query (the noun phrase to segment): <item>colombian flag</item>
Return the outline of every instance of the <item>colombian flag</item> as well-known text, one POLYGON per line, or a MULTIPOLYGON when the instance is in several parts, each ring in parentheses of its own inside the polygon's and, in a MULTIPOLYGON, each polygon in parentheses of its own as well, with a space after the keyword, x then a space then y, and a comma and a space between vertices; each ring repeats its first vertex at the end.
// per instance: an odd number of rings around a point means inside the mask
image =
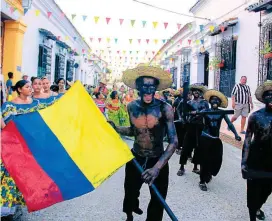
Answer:
POLYGON ((54 105, 42 110, 24 115, 18 116, 6 126, 2 132, 2 159, 6 168, 14 180, 17 186, 22 193, 26 202, 29 212, 36 211, 50 206, 57 203, 75 198, 92 191, 96 188, 127 162, 133 159, 133 155, 126 144, 108 123, 80 82, 76 82, 66 94, 58 101, 54 105))

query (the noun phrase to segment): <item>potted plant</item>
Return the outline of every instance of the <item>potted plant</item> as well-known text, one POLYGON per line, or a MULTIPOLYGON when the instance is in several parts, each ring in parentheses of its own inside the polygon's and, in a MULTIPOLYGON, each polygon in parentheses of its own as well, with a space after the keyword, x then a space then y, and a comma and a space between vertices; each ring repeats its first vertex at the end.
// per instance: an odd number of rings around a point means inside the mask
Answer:
POLYGON ((272 49, 270 44, 267 40, 267 42, 265 42, 264 47, 260 52, 260 54, 262 54, 266 60, 267 59, 272 58, 272 49))
POLYGON ((209 64, 210 70, 217 70, 225 65, 224 64, 222 61, 220 61, 222 60, 217 57, 213 57, 210 61, 209 64))

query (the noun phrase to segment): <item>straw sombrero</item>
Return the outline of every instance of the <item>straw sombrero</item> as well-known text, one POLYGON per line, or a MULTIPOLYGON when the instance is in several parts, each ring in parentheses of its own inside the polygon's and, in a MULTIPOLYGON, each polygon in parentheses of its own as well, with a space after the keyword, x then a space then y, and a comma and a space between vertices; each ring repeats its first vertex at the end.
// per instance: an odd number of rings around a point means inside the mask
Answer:
POLYGON ((271 90, 272 90, 272 81, 267 81, 265 82, 256 89, 255 95, 257 99, 258 100, 263 103, 264 103, 263 97, 262 97, 264 93, 265 92, 271 90))
POLYGON ((103 84, 106 85, 107 83, 105 79, 104 79, 102 79, 98 82, 103 84))
POLYGON ((208 90, 204 85, 200 84, 194 84, 190 85, 190 90, 200 90, 203 94, 208 90))
POLYGON ((136 89, 136 79, 140 77, 151 77, 155 78, 159 80, 159 84, 157 90, 160 91, 166 89, 170 87, 172 83, 172 79, 169 73, 165 71, 159 67, 155 66, 150 66, 147 64, 139 64, 136 68, 130 69, 127 70, 123 72, 123 76, 122 80, 124 84, 133 89, 136 89))
POLYGON ((207 91, 204 94, 204 99, 209 102, 211 97, 213 96, 217 97, 221 100, 221 104, 220 107, 225 108, 229 107, 228 106, 228 100, 226 96, 222 93, 216 90, 212 89, 207 91))

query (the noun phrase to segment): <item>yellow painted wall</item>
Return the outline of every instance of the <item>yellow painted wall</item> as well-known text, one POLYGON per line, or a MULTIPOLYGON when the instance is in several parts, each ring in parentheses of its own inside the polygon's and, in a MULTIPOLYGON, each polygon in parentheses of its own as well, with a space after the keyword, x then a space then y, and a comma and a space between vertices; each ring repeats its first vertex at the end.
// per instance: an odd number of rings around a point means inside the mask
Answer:
POLYGON ((26 26, 23 22, 19 21, 15 21, 7 20, 9 21, 5 21, 4 36, 3 58, 3 67, 2 71, 4 76, 5 82, 8 78, 8 75, 7 77, 8 72, 13 72, 14 74, 13 84, 14 84, 19 80, 23 77, 22 76, 21 72, 17 70, 17 67, 21 67, 22 63, 22 54, 23 44, 24 34, 26 30, 26 26))

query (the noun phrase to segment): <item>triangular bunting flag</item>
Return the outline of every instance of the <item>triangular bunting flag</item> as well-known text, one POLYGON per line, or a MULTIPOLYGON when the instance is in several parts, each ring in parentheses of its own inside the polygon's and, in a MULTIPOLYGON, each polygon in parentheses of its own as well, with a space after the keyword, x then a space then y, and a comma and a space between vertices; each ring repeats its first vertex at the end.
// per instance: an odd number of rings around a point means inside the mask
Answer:
POLYGON ((35 10, 35 15, 38 16, 40 15, 40 10, 35 10))
POLYGON ((149 39, 146 39, 147 45, 149 43, 149 39))
POLYGON ((107 43, 110 43, 110 38, 107 38, 107 43))
POLYGON ((109 54, 111 54, 111 50, 110 49, 109 54))
POLYGON ((165 54, 166 56, 168 53, 168 51, 166 51, 165 54))
POLYGON ((204 29, 204 25, 201 25, 199 26, 200 28, 201 33, 204 29))
POLYGON ((225 27, 224 26, 220 26, 221 33, 222 32, 226 31, 225 30, 225 27))
POLYGON ((158 24, 159 23, 155 21, 154 23, 153 21, 153 26, 155 30, 156 28, 158 24))
POLYGON ((204 44, 204 39, 201 39, 201 44, 204 44))
POLYGON ((188 39, 188 42, 190 46, 192 40, 190 39, 188 39))
POLYGON ((158 42, 158 39, 154 39, 155 44, 159 43, 158 42))
POLYGON ((82 53, 85 53, 85 49, 82 49, 82 53))
POLYGON ((161 41, 164 43, 167 41, 164 39, 161 41))
POLYGON ((168 24, 169 23, 165 22, 164 23, 165 30, 167 28, 168 24))
POLYGON ((100 17, 99 16, 95 16, 94 18, 95 24, 97 24, 99 20, 100 17))
POLYGON ((123 54, 126 54, 126 51, 124 49, 123 54))
POLYGON ((57 39, 60 40, 61 36, 57 36, 57 39))
POLYGON ((84 15, 82 17, 84 22, 85 20, 86 22, 87 17, 88 16, 84 15))
POLYGON ((76 14, 72 14, 71 17, 72 15, 72 21, 76 16, 76 14))
POLYGON ((188 24, 188 28, 191 29, 192 29, 193 25, 192 27, 192 24, 188 24))
POLYGON ((52 12, 47 12, 47 17, 50 18, 52 14, 52 12))
POLYGON ((65 40, 68 40, 70 38, 67 36, 65 36, 65 40))
POLYGON ((118 55, 120 51, 117 51, 118 55))
POLYGON ((182 40, 181 41, 180 39, 179 44, 182 45, 182 40))
POLYGON ((115 38, 115 43, 117 43, 118 42, 118 38, 115 38))
POLYGON ((120 25, 122 25, 124 20, 125 19, 119 19, 120 25))
POLYGON ((135 21, 136 20, 131 20, 131 26, 134 27, 135 21))
POLYGON ((76 41, 77 37, 73 37, 74 41, 76 41))
POLYGON ((132 39, 129 39, 130 44, 132 44, 132 39))
POLYGON ((133 51, 130 51, 130 55, 132 52, 133 51))
POLYGON ((177 26, 178 30, 180 30, 181 26, 182 25, 178 23, 177 26))
POLYGON ((136 51, 137 55, 139 52, 140 51, 136 51))
POLYGON ((111 19, 112 18, 106 18, 106 23, 109 24, 109 23, 111 19))
POLYGON ((99 44, 101 42, 102 38, 98 38, 99 44))
POLYGON ((63 11, 60 16, 63 18, 65 17, 65 13, 63 11))
POLYGON ((91 43, 93 40, 92 36, 90 39, 91 43))
POLYGON ((15 8, 14 7, 10 7, 10 11, 12 14, 15 10, 15 8))
POLYGON ((145 52, 147 56, 148 52, 148 51, 145 52))
POLYGON ((155 51, 152 51, 153 55, 155 54, 155 51))
POLYGON ((214 26, 210 26, 209 28, 211 32, 213 32, 215 28, 214 26))
POLYGON ((146 23, 146 21, 142 21, 143 29, 145 27, 146 23))

